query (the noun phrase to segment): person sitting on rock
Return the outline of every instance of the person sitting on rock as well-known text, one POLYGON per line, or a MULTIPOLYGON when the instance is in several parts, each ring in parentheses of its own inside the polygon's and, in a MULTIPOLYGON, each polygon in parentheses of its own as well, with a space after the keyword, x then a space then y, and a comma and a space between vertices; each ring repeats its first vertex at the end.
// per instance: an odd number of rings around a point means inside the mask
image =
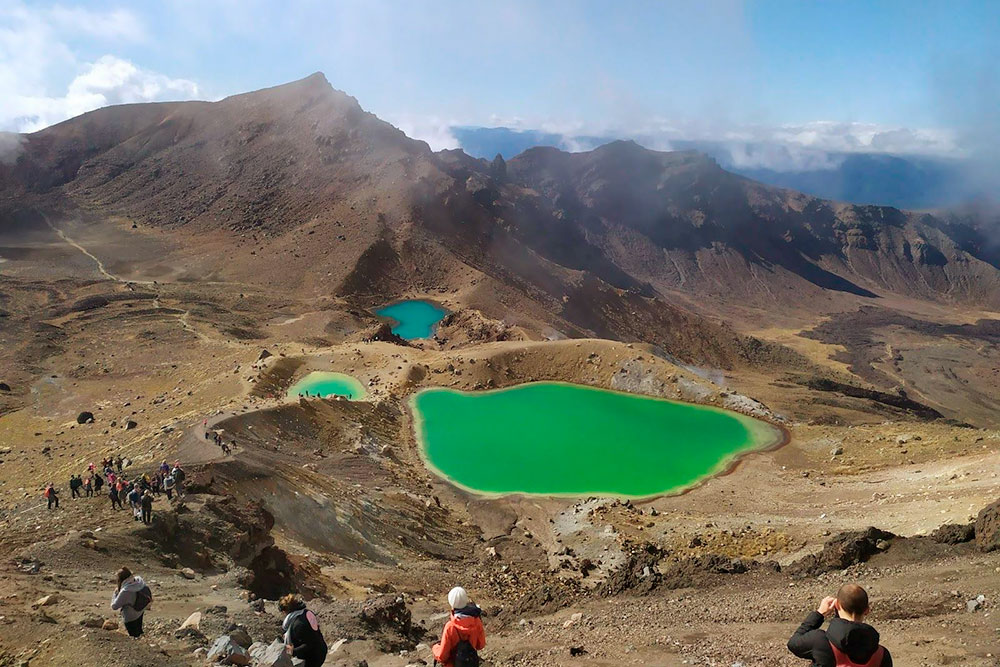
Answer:
POLYGON ((52 510, 53 504, 58 510, 59 504, 59 500, 57 492, 53 485, 50 482, 45 489, 44 495, 47 500, 48 509, 52 510))
POLYGON ((282 624, 282 628, 285 632, 284 641, 290 655, 303 661, 304 667, 320 667, 324 664, 327 654, 328 648, 319 626, 318 620, 314 613, 308 610, 304 601, 299 597, 293 594, 287 594, 280 599, 278 605, 279 610, 287 614, 282 624))
POLYGON ((858 584, 846 584, 839 589, 835 597, 827 597, 822 600, 817 611, 811 613, 795 632, 788 642, 788 649, 798 657, 812 660, 812 667, 892 667, 892 659, 889 651, 880 645, 878 632, 871 626, 863 622, 870 610, 867 592, 858 584), (826 615, 834 615, 826 631, 821 629, 826 615))
POLYGON ((481 618, 481 609, 471 602, 465 589, 461 587, 455 587, 448 593, 448 600, 451 607, 450 618, 444 628, 440 642, 432 647, 433 659, 444 667, 463 667, 479 665, 478 651, 482 651, 486 643, 485 631, 481 618))
POLYGON ((111 603, 111 610, 120 610, 125 628, 129 635, 134 638, 140 637, 143 632, 143 615, 149 600, 139 600, 144 593, 148 594, 148 588, 140 575, 136 576, 126 567, 122 567, 117 574, 117 587, 111 603))

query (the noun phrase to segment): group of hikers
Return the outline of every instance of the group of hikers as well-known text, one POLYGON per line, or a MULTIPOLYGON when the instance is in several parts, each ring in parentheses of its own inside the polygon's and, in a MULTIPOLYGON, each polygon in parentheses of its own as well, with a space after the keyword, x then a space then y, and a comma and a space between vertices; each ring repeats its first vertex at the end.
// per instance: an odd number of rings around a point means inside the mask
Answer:
POLYGON ((232 439, 230 443, 226 443, 224 440, 221 432, 217 430, 215 431, 211 431, 207 429, 207 419, 203 424, 205 431, 205 439, 212 439, 215 445, 219 447, 224 455, 229 455, 236 446, 236 441, 232 439))
MULTIPOLYGON (((816 611, 810 613, 788 641, 788 649, 798 657, 810 660, 812 667, 892 667, 892 659, 888 650, 881 646, 879 633, 864 621, 870 610, 867 592, 858 584, 847 584, 840 587, 836 595, 824 598, 816 611), (831 619, 826 631, 822 627, 827 618, 831 619)), ((481 608, 471 601, 466 590, 456 586, 448 594, 449 618, 442 631, 441 640, 431 648, 434 664, 443 667, 478 667, 480 663, 479 652, 485 648, 486 638, 481 608)), ((278 609, 286 615, 282 623, 283 637, 289 655, 303 661, 304 667, 320 667, 324 664, 328 650, 317 616, 298 595, 288 594, 279 600, 278 609)), ((117 574, 117 586, 111 602, 111 610, 120 610, 127 633, 133 637, 142 636, 144 612, 152 602, 152 593, 142 578, 124 567, 117 574)))
MULTIPOLYGON (((442 633, 441 641, 431 648, 435 664, 444 667, 478 667, 480 663, 478 652, 484 650, 486 639, 480 608, 471 602, 465 588, 455 587, 448 593, 448 601, 451 608, 450 617, 442 633)), ((300 596, 288 594, 278 600, 278 610, 285 614, 282 624, 283 638, 288 655, 302 661, 303 667, 321 667, 327 658, 328 647, 320 627, 317 615, 309 609, 300 596)), ((120 612, 127 633, 135 639, 143 635, 143 614, 152 603, 153 595, 145 581, 125 566, 117 572, 117 585, 111 601, 111 609, 120 612)))
MULTIPOLYGON (((164 493, 169 501, 176 494, 181 497, 186 474, 179 461, 170 466, 165 459, 152 474, 139 475, 130 480, 124 471, 132 462, 120 456, 103 458, 99 467, 94 463, 89 463, 85 477, 79 474, 70 476, 69 486, 72 498, 101 496, 104 486, 108 487, 107 494, 113 509, 124 509, 127 502, 132 511, 134 519, 148 525, 152 523, 152 507, 156 497, 164 493)), ((59 508, 58 490, 50 482, 44 492, 48 509, 59 508)))

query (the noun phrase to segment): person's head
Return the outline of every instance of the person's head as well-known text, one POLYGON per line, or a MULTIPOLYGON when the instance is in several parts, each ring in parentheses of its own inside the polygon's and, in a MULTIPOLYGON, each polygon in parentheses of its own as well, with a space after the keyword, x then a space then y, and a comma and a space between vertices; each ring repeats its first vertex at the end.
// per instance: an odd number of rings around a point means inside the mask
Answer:
POLYGON ((129 568, 123 567, 117 572, 117 585, 119 590, 123 583, 133 575, 129 568))
POLYGON ((869 601, 867 592, 860 586, 856 584, 846 584, 841 586, 836 595, 837 601, 837 611, 839 616, 844 619, 859 622, 869 613, 869 601))
POLYGON ((469 598, 465 589, 461 587, 455 587, 448 593, 448 600, 449 604, 452 609, 461 609, 469 605, 469 598))
POLYGON ((284 613, 288 613, 299 610, 304 609, 306 606, 305 602, 298 596, 294 594, 287 594, 279 599, 278 606, 279 610, 284 613))

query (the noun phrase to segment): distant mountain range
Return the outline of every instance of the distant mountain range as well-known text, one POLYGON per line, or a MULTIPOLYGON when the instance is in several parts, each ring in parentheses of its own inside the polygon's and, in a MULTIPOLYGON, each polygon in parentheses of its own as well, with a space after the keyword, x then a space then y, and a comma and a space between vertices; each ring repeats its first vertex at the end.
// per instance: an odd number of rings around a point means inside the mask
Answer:
MULTIPOLYGON (((907 209, 941 208, 961 204, 980 195, 967 179, 969 166, 962 161, 920 156, 899 156, 877 153, 835 153, 810 149, 792 150, 785 146, 751 143, 670 140, 672 150, 696 150, 711 156, 725 169, 767 184, 793 189, 827 199, 852 203, 884 205, 907 209)), ((456 126, 450 129, 466 153, 491 160, 497 154, 509 159, 534 146, 549 146, 567 150, 589 150, 618 139, 633 139, 640 144, 655 148, 661 142, 652 137, 574 136, 536 130, 519 130, 503 127, 456 126)))
POLYGON ((590 151, 569 153, 555 148, 531 148, 510 159, 476 159, 457 149, 437 152, 363 110, 354 98, 333 89, 320 73, 303 80, 214 102, 125 105, 100 109, 18 139, 19 155, 0 167, 0 228, 9 228, 39 207, 135 221, 209 253, 207 240, 214 240, 218 278, 262 283, 276 289, 381 303, 420 289, 468 294, 469 303, 493 303, 491 317, 536 313, 564 333, 653 342, 683 358, 724 365, 751 353, 745 342, 697 311, 722 314, 733 308, 817 312, 892 295, 1000 309, 1000 255, 992 233, 963 220, 885 207, 839 203, 766 185, 724 169, 716 159, 697 150, 655 152, 630 141, 614 141, 590 151))

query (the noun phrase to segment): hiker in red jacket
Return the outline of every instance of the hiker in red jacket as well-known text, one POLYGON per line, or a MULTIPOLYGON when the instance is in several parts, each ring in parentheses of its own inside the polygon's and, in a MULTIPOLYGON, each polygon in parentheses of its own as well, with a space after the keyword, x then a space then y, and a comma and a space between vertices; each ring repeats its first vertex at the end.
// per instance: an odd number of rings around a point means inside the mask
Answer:
POLYGON ((57 510, 59 506, 59 500, 57 492, 53 485, 50 482, 45 489, 44 496, 47 500, 48 509, 51 510, 54 505, 57 510))
POLYGON ((788 641, 788 649, 798 657, 812 660, 813 667, 892 667, 893 663, 888 650, 881 646, 879 633, 871 626, 863 622, 870 610, 868 596, 865 590, 856 584, 846 584, 838 590, 836 597, 827 597, 823 599, 817 611, 811 613, 788 641), (835 614, 826 631, 821 629, 826 616, 835 614))
POLYGON ((443 631, 441 641, 432 647, 432 651, 435 663, 439 663, 444 667, 474 667, 480 664, 478 654, 486 645, 485 633, 481 618, 481 609, 470 601, 467 593, 463 587, 455 587, 449 593, 448 598, 451 609, 451 616, 443 631))

